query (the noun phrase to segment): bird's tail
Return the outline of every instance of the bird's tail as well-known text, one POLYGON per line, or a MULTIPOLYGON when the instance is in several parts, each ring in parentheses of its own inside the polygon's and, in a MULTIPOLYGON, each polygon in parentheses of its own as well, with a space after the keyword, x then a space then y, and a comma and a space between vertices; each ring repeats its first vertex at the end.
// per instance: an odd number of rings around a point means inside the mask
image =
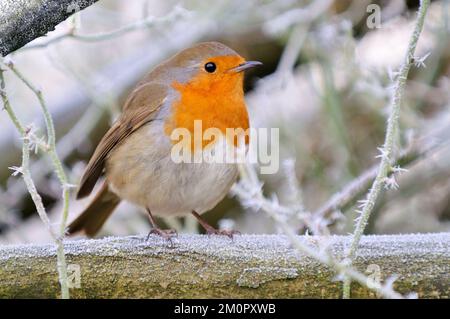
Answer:
POLYGON ((102 187, 98 192, 95 197, 86 209, 68 226, 67 233, 69 236, 79 232, 82 232, 89 237, 94 237, 120 202, 120 198, 109 190, 108 186, 105 182, 102 187))

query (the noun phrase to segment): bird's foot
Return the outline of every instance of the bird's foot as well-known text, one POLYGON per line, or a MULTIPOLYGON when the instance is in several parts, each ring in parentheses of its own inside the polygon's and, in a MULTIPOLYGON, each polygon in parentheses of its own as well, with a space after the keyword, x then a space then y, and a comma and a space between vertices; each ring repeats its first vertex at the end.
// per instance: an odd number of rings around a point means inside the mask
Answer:
POLYGON ((163 238, 171 242, 173 237, 177 237, 178 235, 177 231, 173 229, 164 229, 154 228, 152 229, 151 229, 147 237, 147 241, 149 239, 150 235, 154 234, 163 238))
POLYGON ((223 235, 227 236, 231 239, 233 239, 233 236, 237 234, 242 234, 238 231, 232 230, 220 230, 216 229, 210 225, 204 220, 201 217, 196 211, 192 211, 193 216, 197 219, 200 224, 205 230, 208 235, 223 235))
POLYGON ((238 231, 234 230, 220 230, 210 227, 212 228, 207 229, 206 231, 208 235, 222 235, 227 236, 231 239, 233 239, 234 235, 238 235, 242 234, 238 231))

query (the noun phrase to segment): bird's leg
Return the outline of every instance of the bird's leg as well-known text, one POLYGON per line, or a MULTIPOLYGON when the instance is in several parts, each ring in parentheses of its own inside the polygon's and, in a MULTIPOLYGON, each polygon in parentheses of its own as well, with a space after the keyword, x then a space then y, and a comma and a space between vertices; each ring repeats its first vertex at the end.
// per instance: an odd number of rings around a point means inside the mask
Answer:
POLYGON ((150 209, 147 208, 150 223, 152 227, 147 237, 147 241, 152 233, 160 236, 170 241, 172 237, 176 237, 178 235, 176 230, 172 229, 166 229, 164 230, 159 228, 150 210, 150 209))
POLYGON ((240 234, 240 232, 233 230, 220 230, 216 229, 210 225, 204 220, 201 217, 197 212, 193 211, 192 210, 192 215, 197 219, 200 224, 206 231, 208 235, 214 234, 219 235, 225 235, 233 239, 233 235, 238 234, 240 234))

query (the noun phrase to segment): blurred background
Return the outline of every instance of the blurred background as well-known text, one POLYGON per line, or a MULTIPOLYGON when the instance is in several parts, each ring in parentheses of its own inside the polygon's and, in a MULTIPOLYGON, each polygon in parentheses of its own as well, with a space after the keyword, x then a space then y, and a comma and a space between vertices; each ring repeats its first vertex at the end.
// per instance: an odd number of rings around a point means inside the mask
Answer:
MULTIPOLYGON (((28 79, 41 88, 54 117, 57 133, 58 153, 63 160, 71 183, 77 185, 85 166, 100 139, 120 112, 123 103, 134 84, 157 64, 179 50, 197 42, 211 40, 223 42, 248 59, 262 61, 265 65, 249 73, 245 85, 252 127, 280 128, 281 170, 276 174, 262 176, 265 194, 285 205, 296 205, 306 212, 322 216, 332 233, 345 234, 353 230, 356 206, 367 190, 367 183, 344 205, 330 205, 329 199, 346 193, 347 185, 368 173, 377 162, 378 148, 384 141, 385 124, 393 80, 402 61, 413 26, 418 1, 359 1, 329 0, 303 1, 288 0, 208 1, 102 0, 63 23, 45 37, 37 39, 9 56, 28 79), (69 36, 71 29, 79 36, 69 36)), ((396 140, 400 165, 409 171, 392 176, 392 189, 386 189, 375 208, 366 232, 382 234, 450 231, 450 1, 432 1, 416 53, 418 57, 425 57, 425 67, 418 61, 410 72, 401 113, 399 133, 396 140)), ((0 121, 0 244, 51 241, 38 215, 21 178, 11 174, 10 166, 19 166, 21 161, 21 141, 5 112, 1 112, 0 121)), ((243 207, 233 196, 229 196, 204 217, 214 225, 234 228, 244 233, 271 233, 279 231, 264 214, 243 207)), ((52 221, 57 224, 61 214, 60 186, 52 171, 48 159, 39 154, 32 159, 33 177, 52 221)), ((41 134, 46 131, 36 98, 11 72, 5 72, 7 91, 13 107, 25 123, 33 123, 41 134)), ((150 228, 146 214, 130 204, 122 203, 98 236, 148 233, 150 228)), ((199 232, 195 220, 186 218, 163 220, 167 227, 175 227, 181 232, 199 232)), ((75 201, 72 192, 69 221, 79 214, 91 199, 75 201)))

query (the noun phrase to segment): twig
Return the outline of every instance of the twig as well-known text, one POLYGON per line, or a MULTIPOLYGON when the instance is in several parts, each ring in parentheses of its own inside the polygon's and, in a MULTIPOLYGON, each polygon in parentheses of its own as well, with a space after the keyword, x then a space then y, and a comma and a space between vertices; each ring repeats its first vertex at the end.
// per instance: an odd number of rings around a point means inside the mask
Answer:
POLYGON ((61 161, 58 156, 56 150, 56 143, 55 130, 53 120, 49 110, 43 97, 42 92, 38 89, 15 67, 13 63, 9 62, 6 64, 15 75, 35 94, 39 102, 44 115, 47 132, 48 153, 49 155, 60 183, 63 190, 62 196, 63 202, 63 208, 60 226, 60 236, 64 237, 65 233, 65 229, 67 221, 69 208, 69 192, 70 186, 61 161))
MULTIPOLYGON (((388 175, 392 170, 394 143, 396 133, 399 123, 399 116, 401 103, 405 86, 410 68, 414 61, 414 53, 420 34, 422 30, 426 14, 430 0, 422 0, 420 5, 414 30, 409 42, 408 48, 402 65, 395 84, 394 93, 390 105, 390 113, 387 122, 387 128, 385 140, 383 148, 381 149, 380 162, 377 175, 360 212, 350 248, 347 253, 347 257, 350 265, 354 258, 362 235, 374 206, 388 175)), ((343 294, 343 298, 350 298, 350 293, 351 279, 347 277, 344 281, 343 294)))
POLYGON ((24 180, 28 190, 36 207, 38 214, 55 242, 57 247, 57 268, 59 276, 59 280, 61 287, 61 296, 64 300, 70 297, 67 280, 67 268, 64 250, 63 237, 56 234, 53 230, 42 202, 42 198, 38 193, 31 176, 31 173, 29 169, 29 138, 27 134, 23 137, 22 158, 22 164, 20 173, 22 174, 24 180))
POLYGON ((163 23, 169 23, 185 16, 189 11, 179 6, 175 6, 171 12, 162 17, 156 17, 150 16, 136 22, 124 26, 112 31, 105 32, 94 34, 87 34, 85 35, 77 33, 75 27, 72 27, 64 33, 41 43, 31 44, 22 48, 22 50, 27 50, 44 48, 66 39, 72 39, 84 42, 97 42, 109 40, 140 29, 147 29, 163 23))
MULTIPOLYGON (((3 70, 0 70, 0 77, 1 95, 4 106, 11 120, 14 124, 21 135, 23 140, 22 153, 22 163, 20 168, 14 168, 15 172, 12 174, 22 174, 23 179, 35 205, 39 216, 55 242, 57 247, 57 266, 61 288, 61 297, 65 299, 70 298, 67 280, 67 271, 63 241, 64 233, 57 235, 52 228, 43 204, 41 198, 31 177, 29 166, 30 137, 31 129, 26 128, 20 121, 14 111, 11 107, 9 99, 5 91, 5 83, 3 74, 3 70)), ((68 206, 64 208, 68 210, 68 206)), ((68 194, 67 196, 67 203, 68 201, 68 194)))
POLYGON ((30 144, 30 140, 27 131, 22 138, 23 142, 22 151, 22 163, 20 168, 16 168, 14 174, 22 174, 23 179, 29 192, 36 207, 38 214, 51 236, 55 241, 58 240, 58 236, 54 231, 52 227, 41 198, 31 177, 31 174, 29 168, 29 159, 30 155, 29 152, 30 144))

